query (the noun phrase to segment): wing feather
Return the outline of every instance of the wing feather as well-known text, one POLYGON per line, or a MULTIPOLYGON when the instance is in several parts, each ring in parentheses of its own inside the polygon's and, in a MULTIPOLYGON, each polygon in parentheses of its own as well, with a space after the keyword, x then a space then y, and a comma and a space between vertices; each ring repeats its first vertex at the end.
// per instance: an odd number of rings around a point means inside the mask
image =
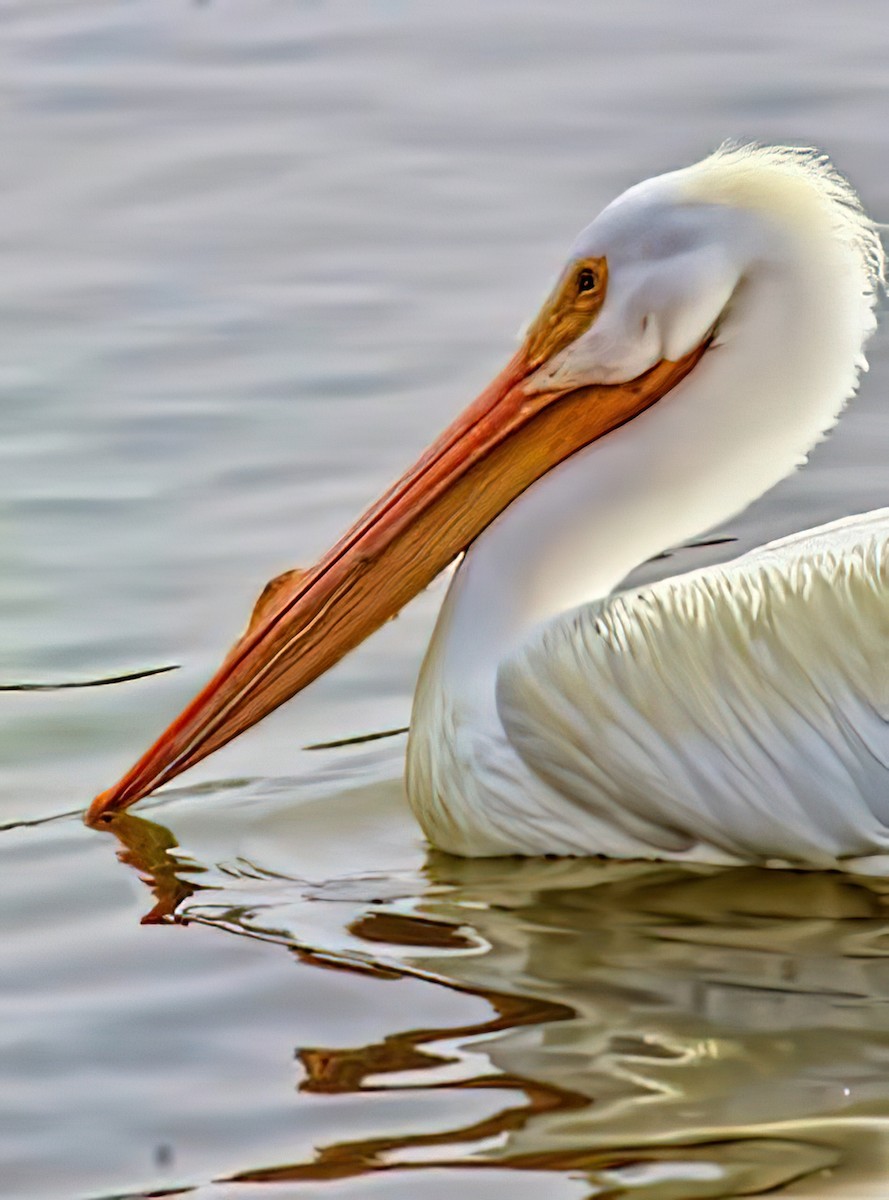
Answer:
POLYGON ((594 815, 638 839, 645 852, 677 854, 705 844, 730 855, 827 865, 840 859, 889 852, 889 508, 778 541, 733 561, 583 606, 546 624, 501 665, 498 675, 498 711, 509 741, 528 766, 576 806, 579 829, 584 814, 594 815))

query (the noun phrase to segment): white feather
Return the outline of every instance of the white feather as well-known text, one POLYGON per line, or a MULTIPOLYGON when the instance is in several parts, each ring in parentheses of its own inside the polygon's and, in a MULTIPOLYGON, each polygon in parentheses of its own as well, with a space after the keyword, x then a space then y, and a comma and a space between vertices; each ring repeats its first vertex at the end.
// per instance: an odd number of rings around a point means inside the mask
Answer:
POLYGON ((696 166, 640 184, 616 200, 580 236, 571 255, 606 255, 610 279, 603 309, 591 328, 542 370, 540 383, 629 380, 665 356, 682 355, 718 323, 717 344, 683 382, 643 415, 574 455, 519 496, 470 547, 449 589, 418 685, 408 756, 408 794, 431 841, 460 854, 573 853, 727 861, 778 858, 824 865, 889 851, 889 751, 879 665, 887 631, 886 514, 826 528, 723 568, 603 603, 634 565, 732 516, 802 463, 856 387, 884 263, 880 240, 850 186, 814 151, 728 146, 696 166))
POLYGON ((548 624, 500 667, 497 704, 508 740, 529 768, 572 804, 585 853, 597 849, 583 834, 583 813, 605 818, 639 841, 639 854, 679 857, 708 848, 744 860, 778 859, 828 866, 839 860, 889 852, 889 509, 773 543, 736 561, 583 607, 548 624))

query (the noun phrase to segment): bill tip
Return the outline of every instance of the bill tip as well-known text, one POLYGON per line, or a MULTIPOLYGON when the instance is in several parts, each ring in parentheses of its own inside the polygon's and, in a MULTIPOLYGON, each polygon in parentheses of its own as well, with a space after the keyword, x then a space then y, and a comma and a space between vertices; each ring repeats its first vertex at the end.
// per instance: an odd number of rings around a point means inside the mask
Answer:
POLYGON ((96 796, 84 814, 84 823, 90 826, 107 823, 112 817, 114 808, 120 805, 115 805, 116 789, 109 789, 96 796))

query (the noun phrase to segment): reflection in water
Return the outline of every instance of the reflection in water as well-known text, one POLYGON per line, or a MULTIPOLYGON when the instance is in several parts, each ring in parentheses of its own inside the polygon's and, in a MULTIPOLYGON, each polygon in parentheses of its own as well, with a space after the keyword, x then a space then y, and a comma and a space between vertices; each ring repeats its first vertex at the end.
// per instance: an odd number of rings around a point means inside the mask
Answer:
MULTIPOLYGON (((500 1073, 455 1076, 446 1068, 464 1065, 467 1046, 474 1041, 507 1030, 572 1018, 571 1010, 550 1002, 480 990, 480 994, 493 1006, 495 1015, 488 1021, 445 1029, 413 1030, 391 1035, 378 1043, 354 1049, 305 1048, 297 1056, 306 1073, 299 1090, 324 1094, 382 1091, 391 1087, 412 1086, 404 1076, 419 1072, 417 1085, 424 1088, 470 1089, 491 1088, 513 1093, 520 1101, 483 1120, 426 1134, 345 1142, 321 1149, 314 1162, 245 1172, 236 1177, 243 1182, 296 1181, 347 1177, 412 1161, 404 1152, 409 1152, 418 1166, 460 1165, 451 1154, 442 1159, 435 1155, 436 1148, 473 1147, 523 1128, 532 1117, 553 1110, 585 1108, 587 1097, 529 1079, 500 1073), (461 1044, 463 1054, 449 1053, 436 1044, 445 1039, 461 1044), (423 1163, 415 1161, 418 1151, 431 1151, 423 1163)), ((411 939, 405 944, 420 944, 417 939, 435 923, 394 916, 391 927, 396 940, 411 939)), ((432 934, 431 946, 441 945, 438 934, 432 934)), ((524 1165, 510 1160, 508 1165, 524 1165)))
MULTIPOLYGON (((115 834, 123 846, 118 855, 121 862, 136 868, 154 896, 156 903, 142 918, 142 924, 154 924, 174 916, 179 905, 199 890, 200 885, 189 880, 180 879, 177 871, 181 870, 181 864, 169 854, 179 844, 166 826, 123 812, 104 822, 115 834)), ((194 863, 190 869, 192 873, 200 873, 203 869, 194 863)))
POLYGON ((195 867, 176 858, 174 837, 162 827, 126 813, 108 824, 126 848, 120 856, 141 872, 157 900, 149 916, 199 920, 243 935, 273 939, 321 967, 420 977, 486 1000, 491 1015, 475 1024, 398 1031, 360 1047, 299 1047, 300 1091, 330 1097, 387 1092, 448 1091, 455 1100, 447 1127, 337 1142, 320 1148, 312 1159, 240 1172, 232 1183, 339 1179, 371 1172, 471 1167, 580 1173, 597 1197, 633 1195, 658 1200, 754 1195, 787 1185, 793 1195, 847 1195, 850 1179, 883 1173, 886 1136, 885 1076, 889 1059, 889 941, 886 924, 889 882, 833 874, 570 860, 464 861, 431 854, 410 895, 379 877, 348 877, 318 886, 251 867, 237 876, 207 865, 196 891, 195 867), (492 1115, 460 1122, 459 1094, 482 1089, 499 1097, 492 1115), (318 905, 334 916, 330 934, 319 940, 318 905))

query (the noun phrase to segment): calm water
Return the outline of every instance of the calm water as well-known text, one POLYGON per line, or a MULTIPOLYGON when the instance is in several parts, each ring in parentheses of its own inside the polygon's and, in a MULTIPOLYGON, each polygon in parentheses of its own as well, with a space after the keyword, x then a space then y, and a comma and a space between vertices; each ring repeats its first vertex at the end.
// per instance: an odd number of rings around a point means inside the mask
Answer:
MULTIPOLYGON (((889 221, 889 26, 881 0, 712 3, 346 0, 6 0, 0 4, 0 665, 4 680, 74 678, 178 661, 180 672, 114 690, 0 695, 0 1195, 19 1198, 91 1198, 189 1191, 198 1200, 480 1197, 677 1200, 753 1195, 784 1186, 789 1197, 884 1197, 889 1187, 889 887, 830 875, 549 862, 466 863, 427 854, 400 797, 400 743, 378 749, 306 754, 306 742, 406 723, 414 675, 441 593, 433 590, 306 695, 196 770, 178 790, 100 835, 63 816, 115 778, 215 666, 269 575, 311 559, 499 366, 578 227, 633 180, 698 158, 727 135, 818 143, 830 151, 878 217, 889 221)), ((878 334, 860 398, 805 470, 730 525, 742 549, 775 534, 888 502, 887 333, 878 334)), ((683 552, 645 572, 697 565, 725 548, 683 552)))

